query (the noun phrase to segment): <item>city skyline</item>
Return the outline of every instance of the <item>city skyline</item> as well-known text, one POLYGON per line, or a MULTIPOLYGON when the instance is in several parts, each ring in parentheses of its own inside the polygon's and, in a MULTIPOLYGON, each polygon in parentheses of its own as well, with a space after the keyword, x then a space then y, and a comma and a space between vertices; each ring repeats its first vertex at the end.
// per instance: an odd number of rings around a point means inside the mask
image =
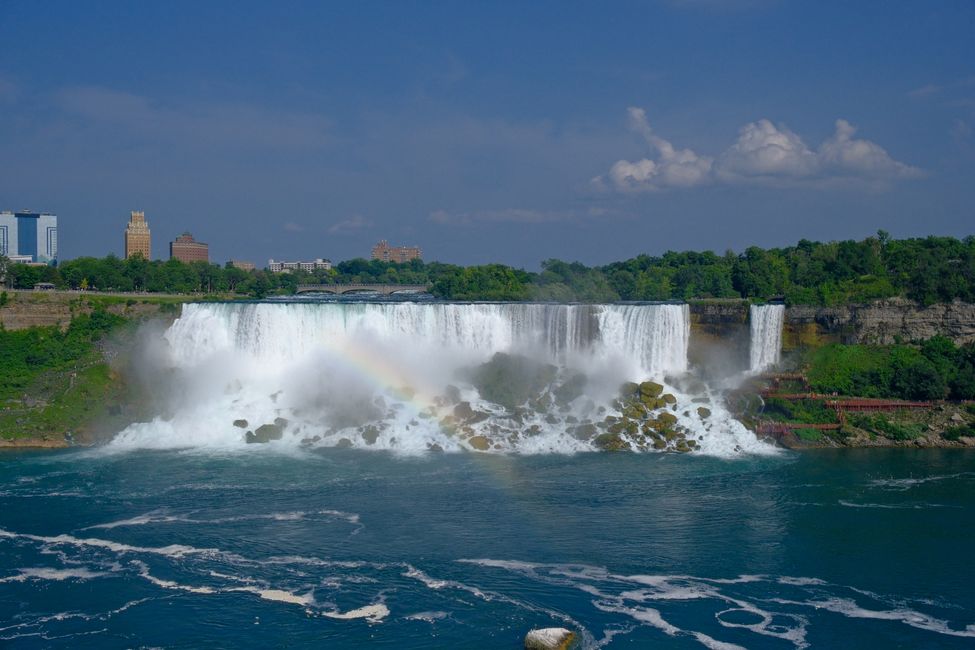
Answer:
POLYGON ((118 240, 116 218, 137 206, 148 214, 159 241, 170 241, 186 227, 211 244, 213 259, 361 258, 377 240, 420 243, 427 259, 466 264, 499 262, 534 270, 548 257, 599 264, 644 253, 788 245, 800 239, 859 239, 883 228, 895 237, 969 234, 975 213, 975 60, 975 6, 967 2, 866 2, 844 7, 782 0, 672 0, 602 8, 541 2, 526 8, 503 4, 440 6, 383 5, 381 21, 367 6, 332 11, 315 3, 298 2, 285 12, 255 2, 232 14, 216 6, 194 6, 184 11, 148 4, 6 4, 0 34, 12 43, 33 32, 48 35, 8 51, 0 65, 0 138, 7 154, 0 162, 0 206, 35 206, 62 215, 62 256, 104 255, 108 237, 118 240))

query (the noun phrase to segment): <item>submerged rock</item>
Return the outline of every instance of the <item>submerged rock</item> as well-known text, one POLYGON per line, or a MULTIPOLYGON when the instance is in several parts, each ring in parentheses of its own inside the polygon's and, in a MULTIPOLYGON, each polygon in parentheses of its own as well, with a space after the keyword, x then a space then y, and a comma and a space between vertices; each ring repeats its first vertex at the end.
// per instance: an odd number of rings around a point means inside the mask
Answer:
POLYGON ((564 650, 569 649, 575 639, 575 633, 565 628, 543 628, 529 631, 524 640, 524 648, 527 650, 564 650))
POLYGON ((246 429, 249 425, 247 419, 237 419, 233 421, 233 426, 236 427, 246 429))

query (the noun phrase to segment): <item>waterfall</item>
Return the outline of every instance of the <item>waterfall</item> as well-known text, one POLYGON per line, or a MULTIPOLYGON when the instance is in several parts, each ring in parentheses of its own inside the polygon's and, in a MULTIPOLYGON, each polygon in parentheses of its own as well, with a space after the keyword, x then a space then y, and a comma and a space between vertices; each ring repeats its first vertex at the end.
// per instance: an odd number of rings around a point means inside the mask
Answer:
POLYGON ((614 355, 634 360, 646 378, 686 371, 689 336, 689 313, 686 305, 441 304, 393 303, 201 303, 185 305, 183 314, 166 333, 177 365, 192 365, 204 357, 226 348, 268 359, 298 359, 324 346, 333 346, 338 342, 367 339, 380 343, 428 347, 439 351, 451 350, 467 357, 488 357, 496 352, 535 352, 554 362, 564 362, 568 356, 585 352, 603 356, 614 355))
POLYGON ((766 450, 711 394, 684 394, 678 385, 701 385, 686 379, 690 325, 688 305, 597 305, 488 303, 333 302, 188 303, 141 368, 150 378, 158 415, 153 420, 131 425, 114 437, 113 449, 181 447, 262 448, 245 442, 275 441, 272 446, 333 446, 391 450, 403 453, 470 450, 527 453, 592 451, 613 443, 637 451, 674 448, 678 436, 697 451, 721 455, 766 450), (667 395, 634 416, 633 392, 621 393, 623 382, 661 382, 667 395), (650 419, 669 414, 652 428, 650 419), (667 437, 658 428, 668 426, 667 437))
POLYGON ((782 331, 785 309, 783 304, 773 305, 751 305, 749 314, 750 326, 750 372, 760 372, 778 363, 780 359, 782 342, 782 331))

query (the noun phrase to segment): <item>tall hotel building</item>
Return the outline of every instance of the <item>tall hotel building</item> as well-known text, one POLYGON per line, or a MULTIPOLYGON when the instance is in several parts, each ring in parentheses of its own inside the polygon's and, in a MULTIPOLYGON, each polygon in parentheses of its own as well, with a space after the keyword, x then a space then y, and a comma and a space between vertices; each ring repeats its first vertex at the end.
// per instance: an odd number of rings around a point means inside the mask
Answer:
POLYGON ((52 263, 57 261, 58 249, 58 228, 56 215, 26 211, 16 212, 0 211, 0 254, 15 262, 34 263, 52 263))
POLYGON ((185 232, 176 238, 176 240, 170 243, 170 258, 186 262, 202 261, 209 262, 208 251, 208 244, 196 241, 189 232, 185 232))
POLYGON ((151 260, 151 236, 149 226, 142 211, 132 211, 130 214, 130 220, 125 230, 124 242, 125 258, 127 259, 136 254, 140 254, 145 260, 151 260))

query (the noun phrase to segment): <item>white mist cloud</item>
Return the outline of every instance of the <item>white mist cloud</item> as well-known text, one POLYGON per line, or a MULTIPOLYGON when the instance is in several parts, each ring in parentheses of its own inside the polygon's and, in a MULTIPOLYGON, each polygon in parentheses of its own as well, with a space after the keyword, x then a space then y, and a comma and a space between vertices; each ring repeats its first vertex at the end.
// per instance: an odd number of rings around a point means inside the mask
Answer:
POLYGON ((652 130, 646 118, 645 112, 642 108, 629 107, 629 125, 632 130, 641 135, 650 147, 654 157, 633 161, 620 160, 611 167, 606 179, 599 177, 592 180, 595 185, 603 187, 608 183, 615 189, 622 192, 631 192, 654 191, 669 188, 691 187, 708 182, 713 162, 712 158, 700 156, 690 149, 677 149, 668 141, 656 135, 652 130))
POLYGON ((913 178, 923 175, 919 169, 894 160, 882 147, 870 141, 853 139, 856 128, 845 120, 837 119, 835 134, 820 146, 818 156, 824 173, 828 175, 833 174, 841 176, 849 175, 886 180, 902 178, 913 178))
POLYGON ((893 159, 883 147, 871 141, 853 138, 857 129, 844 119, 837 120, 834 134, 814 150, 807 145, 800 136, 784 125, 776 125, 766 118, 742 126, 736 141, 716 158, 698 154, 690 149, 678 149, 652 131, 643 109, 631 107, 628 111, 630 128, 641 135, 654 155, 636 161, 620 160, 613 164, 607 174, 591 180, 596 189, 628 193, 700 186, 709 183, 753 183, 791 185, 801 184, 824 185, 840 182, 859 182, 871 185, 881 185, 897 180, 915 178, 923 175, 922 170, 893 159))
POLYGON ((332 234, 344 234, 359 231, 373 227, 373 222, 360 215, 355 215, 347 219, 334 223, 328 228, 328 232, 332 234))
POLYGON ((777 177, 801 178, 814 175, 818 168, 817 155, 809 149, 799 136, 784 126, 778 128, 765 118, 746 125, 739 130, 739 136, 735 143, 721 155, 716 171, 720 179, 729 180, 748 178, 777 177))

